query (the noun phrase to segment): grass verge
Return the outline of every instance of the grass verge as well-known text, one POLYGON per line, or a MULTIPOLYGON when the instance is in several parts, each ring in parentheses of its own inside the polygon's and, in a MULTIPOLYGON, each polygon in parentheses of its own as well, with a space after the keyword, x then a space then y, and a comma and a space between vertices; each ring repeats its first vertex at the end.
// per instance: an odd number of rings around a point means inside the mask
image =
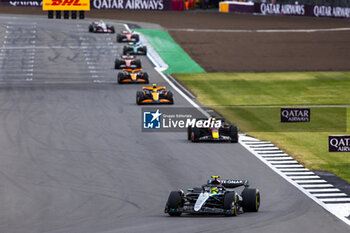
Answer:
POLYGON ((328 135, 337 134, 350 134, 350 128, 347 128, 346 122, 350 119, 346 105, 350 105, 350 72, 308 72, 306 73, 209 73, 187 74, 176 74, 175 77, 195 94, 199 102, 206 106, 210 106, 228 120, 238 125, 243 132, 263 140, 269 140, 310 169, 328 171, 350 182, 350 153, 328 153, 328 135), (279 122, 279 106, 294 106, 297 105, 323 105, 318 107, 311 107, 311 123, 296 123, 284 124, 279 122))
POLYGON ((146 36, 148 41, 156 51, 159 55, 169 67, 164 73, 190 73, 205 72, 204 69, 197 64, 173 39, 167 32, 159 30, 149 29, 133 29, 136 31, 141 33, 146 36))

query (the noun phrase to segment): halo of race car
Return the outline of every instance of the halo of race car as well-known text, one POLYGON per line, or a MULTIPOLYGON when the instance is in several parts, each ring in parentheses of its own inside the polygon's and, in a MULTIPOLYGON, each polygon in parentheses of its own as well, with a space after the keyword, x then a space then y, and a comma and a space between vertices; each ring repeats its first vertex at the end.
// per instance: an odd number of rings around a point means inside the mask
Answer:
MULTIPOLYGON (((247 212, 258 212, 260 205, 260 193, 258 189, 249 188, 249 184, 247 180, 243 180, 223 179, 219 176, 212 176, 208 182, 200 187, 190 188, 186 194, 183 190, 172 191, 169 196, 164 211, 171 216, 179 216, 183 213, 196 214, 222 214, 228 216, 236 216, 240 213, 247 212), (243 191, 239 195, 235 188, 244 187, 243 191)), ((140 36, 136 32, 130 31, 123 31, 117 34, 116 41, 119 43, 129 43, 123 47, 123 54, 116 58, 114 64, 114 69, 121 69, 117 75, 117 84, 148 84, 150 80, 147 72, 143 71, 141 61, 134 55, 147 55, 147 48, 140 40, 140 36)), ((223 119, 216 119, 212 117, 209 119, 212 124, 210 126, 194 127, 189 126, 187 129, 187 140, 194 142, 225 142, 238 143, 238 128, 223 119), (212 126, 219 121, 221 126, 212 126)), ((158 86, 154 84, 151 86, 143 86, 141 90, 136 92, 136 104, 140 105, 153 104, 151 105, 168 104, 174 104, 174 98, 171 90, 167 90, 165 86, 158 86)), ((101 21, 94 21, 89 26, 89 32, 96 33, 115 33, 114 26, 108 25, 101 21)), ((196 119, 200 121, 204 119, 196 119)))

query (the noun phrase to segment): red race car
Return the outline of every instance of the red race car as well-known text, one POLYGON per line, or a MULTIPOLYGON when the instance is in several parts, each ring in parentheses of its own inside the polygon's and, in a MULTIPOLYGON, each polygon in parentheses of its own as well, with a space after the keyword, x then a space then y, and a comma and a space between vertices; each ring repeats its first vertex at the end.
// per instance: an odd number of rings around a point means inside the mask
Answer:
POLYGON ((139 40, 139 35, 132 31, 122 31, 122 32, 117 34, 117 42, 138 42, 139 40))
POLYGON ((130 68, 132 69, 141 68, 141 63, 140 59, 136 59, 136 57, 131 55, 123 55, 118 58, 116 58, 115 63, 115 69, 119 69, 130 68))

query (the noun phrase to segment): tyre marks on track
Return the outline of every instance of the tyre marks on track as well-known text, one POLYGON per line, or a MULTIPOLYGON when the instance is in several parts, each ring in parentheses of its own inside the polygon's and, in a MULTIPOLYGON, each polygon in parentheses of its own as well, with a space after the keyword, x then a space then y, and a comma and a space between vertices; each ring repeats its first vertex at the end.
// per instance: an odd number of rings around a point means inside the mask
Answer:
POLYGON ((0 82, 12 82, 33 81, 33 76, 35 63, 36 51, 35 47, 37 35, 37 23, 17 22, 9 21, 3 24, 5 31, 3 41, 0 52, 0 82))
POLYGON ((244 147, 288 181, 291 183, 304 193, 326 209, 350 225, 350 221, 346 217, 350 215, 350 196, 326 181, 316 174, 299 163, 290 156, 268 141, 261 141, 252 137, 244 135, 240 135, 240 142, 244 147))

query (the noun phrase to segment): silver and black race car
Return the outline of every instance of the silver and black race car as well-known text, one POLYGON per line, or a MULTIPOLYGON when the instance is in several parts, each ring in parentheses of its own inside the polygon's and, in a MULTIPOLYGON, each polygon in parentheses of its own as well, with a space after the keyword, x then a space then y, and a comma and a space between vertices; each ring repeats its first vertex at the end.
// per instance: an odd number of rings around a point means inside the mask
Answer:
POLYGON ((93 21, 89 26, 89 32, 98 33, 115 33, 115 29, 114 26, 111 26, 106 24, 102 21, 93 21))
POLYGON ((189 126, 187 129, 187 139, 193 142, 198 142, 202 141, 211 142, 220 142, 220 141, 236 143, 238 142, 238 127, 233 125, 229 123, 223 119, 217 119, 213 118, 207 119, 198 119, 194 127, 189 126), (210 124, 196 124, 200 121, 204 122, 208 120, 210 124))
POLYGON ((115 69, 119 69, 130 68, 132 69, 141 68, 141 60, 136 58, 135 56, 129 55, 123 55, 118 58, 116 58, 115 63, 115 69))
POLYGON ((122 31, 122 32, 117 34, 117 42, 138 42, 139 40, 139 35, 136 33, 132 31, 122 31))
POLYGON ((123 54, 126 55, 147 55, 147 47, 143 45, 139 42, 137 43, 129 42, 128 45, 123 47, 123 54))
POLYGON ((179 216, 183 213, 196 214, 220 214, 228 216, 236 216, 240 213, 247 212, 258 212, 260 205, 260 193, 258 189, 249 188, 248 180, 220 179, 220 176, 212 176, 212 179, 208 180, 207 184, 201 186, 203 187, 190 188, 186 194, 181 190, 171 192, 165 206, 165 213, 167 213, 171 216, 179 216), (240 195, 235 189, 239 187, 244 187, 244 188, 240 195))

